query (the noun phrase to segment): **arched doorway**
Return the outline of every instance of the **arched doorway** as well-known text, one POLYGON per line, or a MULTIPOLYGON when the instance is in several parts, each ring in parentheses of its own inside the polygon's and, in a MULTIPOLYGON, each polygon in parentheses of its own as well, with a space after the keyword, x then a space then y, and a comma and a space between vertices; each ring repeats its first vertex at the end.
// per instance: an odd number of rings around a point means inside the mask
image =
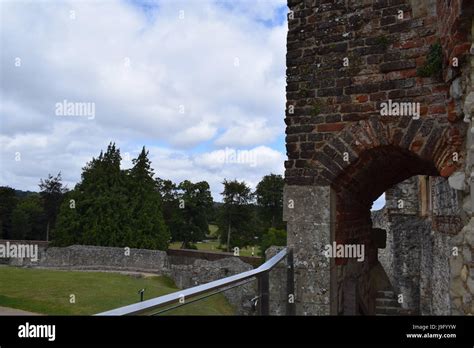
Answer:
MULTIPOLYGON (((419 175, 434 176, 439 174, 434 164, 405 149, 391 145, 376 147, 362 152, 358 160, 349 166, 337 177, 332 186, 335 194, 335 226, 333 240, 336 244, 345 247, 349 245, 354 247, 363 246, 364 256, 354 255, 347 257, 335 257, 331 273, 332 290, 331 306, 334 314, 348 314, 352 315, 361 314, 373 315, 377 313, 377 308, 386 307, 395 310, 398 301, 403 302, 413 297, 411 293, 400 293, 398 287, 396 292, 378 259, 378 249, 386 247, 386 230, 375 229, 372 222, 371 209, 374 200, 387 190, 411 177, 419 175), (377 297, 380 302, 377 307, 377 297)), ((390 208, 394 211, 412 209, 414 214, 418 214, 418 192, 410 192, 412 196, 400 196, 392 198, 396 204, 390 208)), ((400 239, 396 238, 397 244, 393 250, 399 250, 401 244, 400 239)))

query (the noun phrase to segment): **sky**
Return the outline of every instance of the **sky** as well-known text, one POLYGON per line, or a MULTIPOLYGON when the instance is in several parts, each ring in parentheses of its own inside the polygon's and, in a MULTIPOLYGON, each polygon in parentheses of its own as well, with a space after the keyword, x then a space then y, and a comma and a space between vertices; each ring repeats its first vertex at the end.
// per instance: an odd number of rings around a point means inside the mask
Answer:
POLYGON ((26 1, 1 0, 0 69, 0 185, 25 190, 37 191, 40 178, 61 172, 64 181, 70 189, 80 180, 82 167, 111 142, 115 142, 122 152, 122 168, 129 168, 143 146, 147 148, 156 176, 178 182, 185 180, 209 182, 214 199, 220 201, 223 179, 245 180, 253 189, 265 174, 284 174, 285 146, 284 142, 285 68, 287 12, 286 0, 180 0, 26 1))

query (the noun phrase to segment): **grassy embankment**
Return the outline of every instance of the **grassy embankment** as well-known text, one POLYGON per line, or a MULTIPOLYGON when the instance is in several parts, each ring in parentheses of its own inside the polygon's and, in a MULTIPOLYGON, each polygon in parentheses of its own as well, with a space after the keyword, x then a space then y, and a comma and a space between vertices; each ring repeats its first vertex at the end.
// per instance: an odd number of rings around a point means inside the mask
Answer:
MULTIPOLYGON (((145 288, 145 300, 179 290, 170 278, 162 276, 143 276, 139 277, 109 272, 91 272, 30 269, 0 266, 0 306, 15 308, 37 313, 52 315, 90 315, 122 306, 138 302, 140 289, 145 288), (75 295, 75 303, 70 303, 70 295, 75 295)), ((222 294, 219 294, 165 313, 171 315, 234 315, 234 310, 222 294)))

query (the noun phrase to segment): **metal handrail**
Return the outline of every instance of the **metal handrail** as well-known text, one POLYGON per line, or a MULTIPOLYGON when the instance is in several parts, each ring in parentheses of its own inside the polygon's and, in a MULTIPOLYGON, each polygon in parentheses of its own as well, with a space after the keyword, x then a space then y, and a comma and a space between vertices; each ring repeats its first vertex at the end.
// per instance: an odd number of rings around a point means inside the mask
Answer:
MULTIPOLYGON (((285 248, 256 269, 251 270, 190 288, 181 290, 165 295, 141 302, 125 306, 104 312, 96 314, 98 316, 111 316, 134 315, 148 313, 161 307, 175 303, 179 303, 187 298, 191 298, 210 291, 226 287, 253 277, 257 277, 259 281, 260 297, 265 296, 264 302, 268 306, 268 272, 278 264, 282 259, 288 255, 288 250, 285 248)), ((268 308, 264 308, 262 314, 268 314, 268 308)))

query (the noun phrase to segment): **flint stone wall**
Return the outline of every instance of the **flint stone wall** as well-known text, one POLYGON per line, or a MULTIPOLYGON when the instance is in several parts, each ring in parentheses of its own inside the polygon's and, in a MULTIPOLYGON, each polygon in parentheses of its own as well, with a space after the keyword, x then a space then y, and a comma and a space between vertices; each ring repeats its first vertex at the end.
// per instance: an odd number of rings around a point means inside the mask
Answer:
MULTIPOLYGON (((287 258, 285 258, 275 266, 269 273, 269 285, 270 307, 270 315, 287 315, 287 304, 289 300, 289 295, 287 289, 287 266, 288 268, 287 258)), ((266 260, 268 260, 280 252, 284 247, 280 246, 272 246, 265 251, 266 260)))
MULTIPOLYGON (((183 289, 206 283, 253 269, 254 268, 237 257, 230 257, 212 261, 196 259, 190 264, 174 264, 165 251, 138 249, 130 249, 130 255, 126 257, 124 248, 75 245, 67 247, 47 247, 38 245, 38 261, 34 262, 25 258, 12 258, 7 260, 7 265, 21 267, 33 267, 78 270, 100 270, 146 272, 169 276, 173 279, 177 286, 183 289)), ((254 280, 241 286, 224 291, 223 294, 236 309, 236 313, 250 315, 254 313, 250 300, 257 295, 256 281, 254 280)), ((27 241, 23 243, 37 243, 27 241)))
MULTIPOLYGON (((213 261, 202 260, 198 259, 192 265, 178 264, 172 264, 169 270, 169 274, 174 280, 177 286, 184 289, 207 283, 219 279, 227 277, 253 269, 253 267, 236 257, 231 257, 213 261)), ((223 294, 234 307, 238 315, 251 315, 256 313, 252 305, 251 299, 255 297, 257 293, 257 281, 254 279, 247 281, 243 281, 240 286, 234 287, 230 289, 223 291, 223 294)))
MULTIPOLYGON (((459 213, 457 193, 449 187, 447 178, 432 177, 431 195, 432 209, 431 216, 424 218, 419 216, 419 209, 418 181, 416 177, 412 177, 386 191, 386 206, 381 210, 372 212, 373 227, 384 228, 387 232, 387 241, 385 249, 379 249, 379 261, 383 266, 397 295, 402 294, 404 298, 402 308, 411 309, 414 313, 424 315, 442 315, 459 314, 452 306, 449 298, 451 242, 452 234, 458 230, 458 218, 459 213), (397 208, 397 203, 400 198, 405 203, 403 208, 397 208)), ((459 269, 459 274, 462 267, 458 265, 463 256, 452 257, 451 270, 459 269)), ((464 296, 465 307, 470 308, 469 295, 464 296)), ((467 288, 467 286, 456 289, 467 288)), ((459 299, 459 304, 463 301, 459 299)))
POLYGON ((134 249, 130 249, 130 255, 126 257, 125 248, 115 247, 108 247, 77 245, 66 247, 50 247, 38 246, 38 261, 34 262, 29 259, 15 258, 10 260, 10 265, 14 266, 29 267, 49 267, 69 269, 75 269, 114 270, 139 271, 161 273, 169 267, 166 252, 157 250, 134 249))

